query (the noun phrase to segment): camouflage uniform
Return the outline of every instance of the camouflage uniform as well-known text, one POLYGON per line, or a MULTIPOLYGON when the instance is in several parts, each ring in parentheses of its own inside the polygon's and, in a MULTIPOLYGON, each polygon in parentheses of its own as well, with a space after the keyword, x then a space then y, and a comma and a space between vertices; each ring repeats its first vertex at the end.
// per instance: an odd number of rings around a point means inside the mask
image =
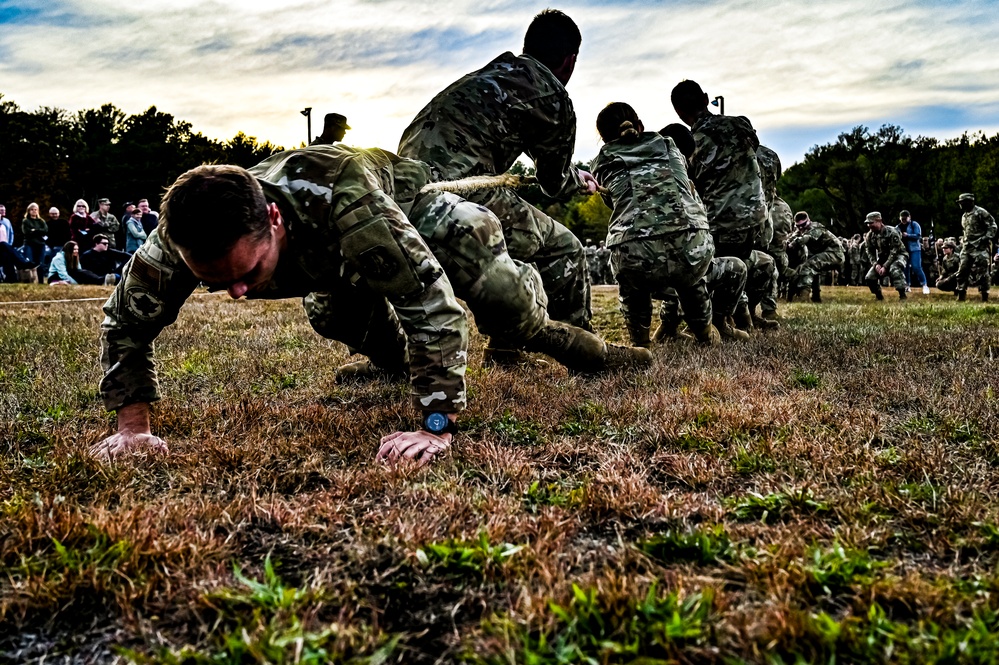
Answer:
POLYGON ((844 252, 838 238, 820 224, 813 221, 807 230, 800 233, 796 232, 788 241, 788 249, 803 246, 808 248, 808 259, 797 268, 793 286, 798 290, 806 290, 811 287, 814 279, 821 276, 824 271, 839 269, 844 261, 844 252))
POLYGON ((978 205, 970 211, 962 214, 962 223, 963 235, 960 256, 960 266, 958 271, 956 291, 962 293, 966 291, 969 284, 978 285, 983 297, 987 298, 989 290, 989 270, 991 255, 991 241, 997 231, 996 222, 992 215, 978 205))
POLYGON ((865 276, 869 268, 866 264, 866 252, 861 239, 852 239, 848 245, 849 267, 849 273, 850 283, 855 286, 864 284, 865 276))
POLYGON ((611 249, 603 243, 597 249, 595 257, 597 267, 597 271, 599 276, 598 281, 599 284, 614 284, 615 280, 611 264, 611 249))
POLYGON ((905 269, 908 255, 900 233, 895 226, 883 225, 882 231, 877 232, 872 229, 866 234, 865 239, 867 256, 871 266, 864 279, 873 293, 877 294, 881 293, 880 278, 875 269, 879 264, 886 269, 890 278, 892 286, 903 294, 906 286, 905 275, 905 269))
POLYGON ((748 119, 741 117, 714 115, 706 112, 697 119, 691 127, 696 146, 691 161, 689 173, 704 203, 718 255, 748 259, 754 243, 765 231, 767 209, 756 154, 759 143, 756 133, 748 119))
MULTIPOLYGON (((564 85, 542 63, 528 55, 515 56, 507 51, 480 70, 464 76, 436 96, 416 117, 402 135, 398 154, 430 164, 435 179, 450 180, 469 176, 504 173, 523 153, 535 162, 537 181, 549 196, 569 197, 584 185, 571 162, 575 139, 576 116, 564 85)), ((541 274, 549 300, 549 313, 554 318, 588 329, 591 316, 584 250, 580 242, 567 228, 522 199, 513 189, 492 189, 468 195, 468 199, 492 210, 502 223, 509 253, 515 259, 535 264, 541 274)))
MULTIPOLYGON (((454 412, 463 408, 466 400, 464 376, 467 357, 467 319, 442 268, 400 208, 355 154, 326 147, 280 152, 249 170, 262 186, 266 199, 279 207, 286 229, 286 244, 271 282, 252 297, 271 299, 301 297, 311 324, 322 336, 341 341, 353 351, 367 355, 377 366, 410 371, 413 402, 416 409, 454 412)), ((177 250, 157 228, 126 265, 120 283, 104 307, 101 342, 102 396, 109 411, 132 403, 153 401, 159 398, 153 358, 153 341, 162 329, 176 320, 179 310, 198 283, 177 250)))
POLYGON ((755 312, 758 304, 764 314, 776 311, 777 284, 778 276, 774 258, 764 251, 754 249, 745 263, 747 270, 747 279, 745 287, 748 308, 750 312, 755 312))
POLYGON ((90 213, 96 227, 98 227, 97 232, 105 234, 108 237, 110 249, 116 249, 116 238, 121 228, 121 224, 115 215, 109 213, 102 217, 99 210, 90 213))
POLYGON ((447 275, 456 296, 465 302, 474 315, 477 329, 484 335, 498 337, 519 347, 543 328, 548 321, 547 300, 538 272, 530 265, 512 259, 507 251, 502 228, 497 218, 486 208, 448 192, 418 193, 430 180, 430 169, 425 163, 400 157, 380 149, 359 149, 339 146, 324 149, 329 155, 354 154, 377 177, 383 190, 390 195, 405 213, 429 247, 447 275))
MULTIPOLYGON (((748 271, 745 262, 735 257, 716 257, 711 260, 705 279, 711 302, 712 321, 719 330, 726 326, 725 319, 733 315, 745 291, 748 271)), ((674 292, 665 294, 661 308, 660 317, 663 327, 670 330, 676 329, 681 320, 678 295, 674 292)))
POLYGON ((584 249, 588 274, 591 284, 598 284, 600 277, 598 271, 597 256, 596 258, 597 248, 591 244, 587 244, 584 249))
POLYGON ((941 258, 940 263, 940 273, 935 284, 936 288, 942 291, 955 291, 957 284, 957 275, 960 264, 960 259, 958 255, 952 252, 949 256, 945 253, 941 258))
POLYGON ((607 245, 610 249, 614 276, 620 286, 620 304, 634 344, 648 339, 652 315, 652 298, 667 299, 667 289, 674 289, 681 303, 688 326, 693 331, 702 331, 711 323, 712 315, 710 299, 704 278, 713 255, 713 246, 703 205, 692 191, 686 174, 685 159, 671 140, 653 132, 644 132, 634 140, 620 139, 605 144, 591 164, 592 173, 609 191, 602 197, 613 211, 608 226, 607 245))
POLYGON ((786 278, 789 269, 787 252, 785 246, 786 241, 793 229, 793 214, 790 207, 780 197, 775 197, 773 204, 770 209, 770 216, 773 227, 773 239, 767 251, 775 259, 775 264, 779 277, 786 278))

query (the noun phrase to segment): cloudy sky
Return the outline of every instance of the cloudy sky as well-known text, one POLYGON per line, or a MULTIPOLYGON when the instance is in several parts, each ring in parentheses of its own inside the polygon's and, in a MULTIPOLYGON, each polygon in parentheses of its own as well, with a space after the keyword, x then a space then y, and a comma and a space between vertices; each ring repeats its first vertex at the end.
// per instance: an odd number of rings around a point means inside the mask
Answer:
POLYGON ((787 166, 800 159, 812 145, 827 143, 856 125, 900 124, 909 134, 950 138, 967 131, 999 132, 999 4, 994 0, 894 2, 890 0, 830 0, 823 2, 780 2, 765 0, 575 0, 557 3, 508 0, 302 0, 298 2, 241 0, 0 0, 0 94, 27 110, 49 105, 74 111, 110 102, 131 114, 152 106, 191 122, 201 133, 224 140, 239 131, 289 147, 306 139, 306 120, 298 111, 313 106, 313 134, 320 132, 324 112, 341 111, 353 128, 346 143, 394 149, 407 122, 442 87, 507 50, 519 53, 524 32, 533 15, 548 5, 565 10, 579 25, 584 38, 576 71, 568 86, 578 117, 576 156, 588 161, 600 145, 594 127, 597 111, 610 100, 631 102, 650 130, 678 120, 669 103, 669 89, 684 77, 698 81, 710 96, 724 95, 726 113, 750 116, 764 143, 778 150, 787 166))

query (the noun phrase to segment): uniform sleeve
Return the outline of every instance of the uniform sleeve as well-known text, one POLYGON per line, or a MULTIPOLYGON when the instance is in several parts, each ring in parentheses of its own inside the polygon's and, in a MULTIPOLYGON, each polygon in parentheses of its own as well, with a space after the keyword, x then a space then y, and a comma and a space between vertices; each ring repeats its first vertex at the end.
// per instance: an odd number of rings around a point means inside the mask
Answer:
POLYGON ((466 402, 465 371, 467 360, 468 332, 466 315, 454 295, 450 284, 441 267, 422 238, 393 200, 381 190, 371 174, 353 160, 345 165, 334 188, 333 219, 341 235, 341 251, 348 266, 362 276, 370 287, 388 300, 396 311, 407 337, 414 406, 423 411, 456 412, 464 408, 466 402))
POLYGON ((162 329, 175 321, 182 305, 199 283, 177 253, 168 249, 157 232, 153 231, 148 242, 138 249, 123 269, 121 281, 103 308, 105 318, 102 324, 100 360, 104 375, 100 383, 100 392, 106 408, 112 411, 133 403, 148 403, 159 399, 158 385, 153 356, 153 342, 162 329))
POLYGON ((870 231, 866 234, 864 242, 866 254, 868 259, 872 265, 878 265, 877 249, 873 240, 873 231, 870 231))
POLYGON ((538 181, 545 193, 553 197, 569 197, 583 187, 582 181, 571 161, 575 142, 576 117, 570 100, 564 92, 560 98, 554 95, 546 98, 536 106, 524 112, 523 124, 529 130, 525 132, 528 147, 525 151, 535 164, 538 181))
POLYGON ((884 264, 885 268, 900 258, 908 254, 900 233, 892 233, 890 236, 890 243, 889 254, 884 264))

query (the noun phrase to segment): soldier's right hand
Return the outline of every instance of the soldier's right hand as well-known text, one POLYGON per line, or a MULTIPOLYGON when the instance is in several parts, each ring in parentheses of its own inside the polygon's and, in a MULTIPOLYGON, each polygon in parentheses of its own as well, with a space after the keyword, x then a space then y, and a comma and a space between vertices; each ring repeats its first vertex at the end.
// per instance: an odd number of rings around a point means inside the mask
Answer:
POLYGON ((149 453, 164 454, 168 452, 168 448, 166 442, 156 436, 149 433, 136 433, 128 431, 121 431, 104 439, 91 447, 89 451, 90 455, 102 462, 108 462, 123 454, 134 454, 149 453))

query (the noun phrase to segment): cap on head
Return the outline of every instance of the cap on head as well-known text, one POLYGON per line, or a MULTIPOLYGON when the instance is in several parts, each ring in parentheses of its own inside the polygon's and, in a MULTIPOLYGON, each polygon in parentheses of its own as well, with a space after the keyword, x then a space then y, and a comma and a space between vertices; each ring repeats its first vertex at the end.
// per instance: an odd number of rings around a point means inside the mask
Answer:
POLYGON ((899 214, 900 218, 903 217, 909 217, 911 216, 909 211, 907 210, 901 210, 899 214))
POLYGON ((866 216, 865 223, 869 225, 875 222, 882 221, 882 216, 880 212, 875 211, 871 212, 866 216))
POLYGON ((352 128, 347 124, 347 120, 344 115, 336 113, 328 113, 324 118, 324 122, 325 126, 335 127, 339 127, 346 130, 350 130, 352 128))
POLYGON ((97 200, 98 205, 105 204, 109 204, 110 206, 110 201, 109 199, 105 197, 106 198, 101 198, 97 200))
POLYGON ((958 197, 957 202, 969 201, 973 203, 975 199, 974 195, 970 193, 963 193, 958 197))
POLYGON ((50 214, 59 212, 59 209, 56 207, 54 206, 50 208, 48 212, 50 214))
POLYGON ((945 248, 949 248, 953 250, 957 250, 957 245, 955 241, 951 240, 948 240, 943 243, 943 247, 945 248))

